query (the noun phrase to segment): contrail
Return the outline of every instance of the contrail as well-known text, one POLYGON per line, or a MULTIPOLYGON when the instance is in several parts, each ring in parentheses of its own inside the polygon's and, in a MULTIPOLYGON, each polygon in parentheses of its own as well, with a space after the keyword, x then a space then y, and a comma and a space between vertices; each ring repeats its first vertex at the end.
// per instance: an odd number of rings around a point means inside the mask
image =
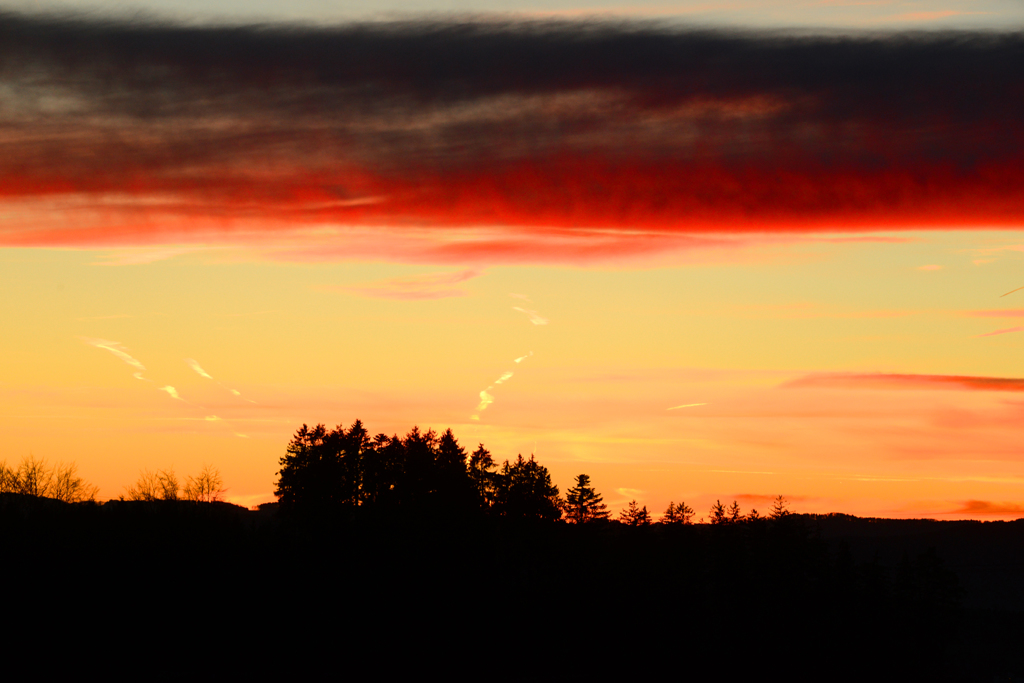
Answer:
POLYGON ((671 407, 665 410, 675 410, 683 408, 693 407, 697 406, 708 405, 707 403, 695 403, 691 404, 687 404, 671 407))
MULTIPOLYGON (((211 379, 222 388, 228 391, 235 396, 241 397, 241 393, 235 389, 226 387, 220 382, 216 380, 203 369, 196 360, 189 358, 185 358, 184 360, 196 373, 205 378, 211 379)), ((252 403, 257 403, 249 399, 242 399, 252 403)))
POLYGON ((1022 286, 1008 292, 1000 296, 1000 298, 1007 296, 1007 295, 1015 292, 1024 289, 1024 286, 1022 286))

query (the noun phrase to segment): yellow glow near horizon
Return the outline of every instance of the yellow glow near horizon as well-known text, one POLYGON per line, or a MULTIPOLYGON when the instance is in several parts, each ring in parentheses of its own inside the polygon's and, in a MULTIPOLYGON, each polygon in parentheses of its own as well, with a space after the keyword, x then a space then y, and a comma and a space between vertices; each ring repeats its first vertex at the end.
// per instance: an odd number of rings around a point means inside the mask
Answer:
POLYGON ((450 427, 468 451, 482 441, 499 461, 534 452, 564 492, 578 473, 587 472, 615 512, 633 498, 656 514, 682 498, 702 515, 716 498, 766 510, 770 498, 784 493, 795 510, 900 517, 1017 517, 1014 506, 1024 502, 1024 464, 1018 438, 1024 394, 951 387, 801 386, 792 381, 817 373, 876 373, 1021 378, 1020 334, 982 335, 1013 323, 1024 305, 1001 295, 1021 281, 1021 232, 918 233, 904 243, 795 240, 747 248, 734 256, 686 254, 681 263, 609 268, 500 265, 453 284, 459 290, 437 298, 368 296, 360 286, 421 277, 428 288, 459 268, 373 263, 296 264, 217 259, 195 252, 139 265, 101 266, 103 251, 0 250, 0 317, 5 323, 0 362, 0 458, 14 463, 30 453, 52 461, 75 461, 103 498, 117 497, 141 470, 172 467, 183 476, 211 462, 221 469, 231 499, 246 504, 271 500, 278 458, 301 423, 349 424, 359 417, 373 433, 450 427), (515 308, 528 308, 549 322, 540 326, 515 308), (494 401, 475 413, 484 388, 494 401))

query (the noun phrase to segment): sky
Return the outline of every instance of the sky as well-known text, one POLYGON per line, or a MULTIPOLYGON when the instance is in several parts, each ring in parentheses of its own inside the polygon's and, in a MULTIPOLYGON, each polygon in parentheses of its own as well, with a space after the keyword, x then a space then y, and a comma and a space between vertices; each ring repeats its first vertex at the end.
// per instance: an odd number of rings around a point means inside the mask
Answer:
POLYGON ((1024 362, 1024 121, 1024 7, 1014 1, 866 2, 483 3, 239 2, 151 2, 4 2, 0 19, 0 460, 73 461, 103 499, 120 496, 142 471, 171 468, 182 477, 216 465, 234 503, 269 502, 288 440, 301 425, 364 423, 372 434, 451 428, 467 451, 483 442, 500 461, 534 453, 563 492, 586 472, 615 514, 633 499, 656 515, 682 500, 704 517, 716 499, 765 512, 780 493, 797 512, 841 512, 863 516, 993 519, 1024 518, 1024 362))

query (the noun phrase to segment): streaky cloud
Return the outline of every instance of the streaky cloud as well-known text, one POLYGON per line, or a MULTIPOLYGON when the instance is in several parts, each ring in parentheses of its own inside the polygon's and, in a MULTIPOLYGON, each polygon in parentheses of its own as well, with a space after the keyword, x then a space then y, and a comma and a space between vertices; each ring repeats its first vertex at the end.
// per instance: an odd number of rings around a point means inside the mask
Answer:
POLYGON ((967 311, 963 314, 972 317, 1024 317, 1024 309, 995 309, 993 310, 987 310, 967 311))
POLYGON ((844 374, 838 373, 810 375, 784 383, 780 387, 787 388, 854 389, 894 390, 904 389, 917 390, 939 390, 943 389, 1017 392, 1024 391, 1024 379, 976 376, 871 373, 863 374, 844 374))
MULTIPOLYGON (((1024 84, 1024 32, 948 32, 828 34, 715 30, 622 21, 431 20, 351 24, 333 27, 195 26, 31 15, 0 12, 0 88, 5 94, 0 116, 0 246, 116 248, 121 262, 166 256, 181 245, 266 247, 282 258, 344 259, 361 250, 397 261, 486 264, 490 261, 591 263, 687 248, 686 236, 888 232, 927 229, 1018 228, 1024 218, 1024 121, 1018 111, 1024 84), (309 230, 369 230, 359 245, 340 238, 309 246, 309 230), (399 244, 413 232, 454 236, 425 250, 399 244)), ((398 298, 456 296, 439 285, 434 291, 389 286, 357 294, 398 298)))
POLYGON ((512 307, 513 310, 526 314, 529 318, 531 323, 535 325, 545 325, 549 324, 549 320, 541 316, 535 311, 518 307, 512 307))
POLYGON ((200 365, 198 362, 193 359, 189 358, 185 358, 184 360, 187 365, 198 374, 204 378, 213 379, 200 365))
POLYGON ((668 410, 676 410, 684 408, 694 407, 698 406, 709 405, 706 403, 693 403, 691 404, 685 404, 672 407, 665 409, 668 410))
POLYGON ((1024 505, 1016 503, 999 503, 987 501, 975 500, 967 500, 959 509, 952 511, 952 514, 985 515, 1019 515, 1024 517, 1024 505))
POLYGON ((92 338, 82 337, 78 337, 84 342, 91 345, 108 351, 124 362, 133 367, 137 368, 139 372, 135 373, 135 376, 140 379, 145 379, 140 376, 142 372, 146 370, 145 366, 139 361, 126 352, 125 348, 118 342, 92 338))
POLYGON ((981 337, 987 337, 999 335, 1016 332, 1024 330, 1024 327, 1017 326, 1019 327, 1006 328, 983 334, 976 336, 981 337))
POLYGON ((362 285, 339 287, 321 287, 321 289, 335 290, 368 297, 405 300, 425 300, 466 296, 466 290, 450 286, 477 277, 482 273, 471 269, 459 271, 395 278, 362 285))

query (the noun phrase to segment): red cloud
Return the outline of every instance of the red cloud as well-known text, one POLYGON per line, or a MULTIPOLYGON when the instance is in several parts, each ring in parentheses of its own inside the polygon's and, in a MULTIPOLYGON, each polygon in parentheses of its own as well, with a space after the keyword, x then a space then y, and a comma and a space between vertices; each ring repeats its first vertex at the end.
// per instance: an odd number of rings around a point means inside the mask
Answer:
MULTIPOLYGON (((0 86, 15 105, 0 111, 0 246, 91 247, 164 243, 243 245, 308 255, 309 230, 362 227, 366 252, 404 260, 487 261, 604 260, 686 248, 694 234, 821 233, 982 226, 1016 228, 1024 221, 1024 122, 1018 112, 1024 89, 1024 37, 1015 34, 860 38, 763 36, 572 23, 387 24, 301 30, 188 28, 5 17, 0 32, 5 58, 0 86), (429 258, 397 243, 411 229, 437 233, 456 228, 502 232, 428 244, 429 258)), ((324 239, 314 253, 350 255, 350 242, 324 239)))
POLYGON ((1009 503, 997 503, 986 501, 970 500, 965 502, 961 508, 949 514, 988 515, 1019 515, 1024 516, 1024 505, 1009 503))
POLYGON ((921 390, 944 389, 957 389, 991 391, 1024 391, 1024 379, 968 376, 908 374, 892 374, 872 373, 870 374, 831 374, 811 375, 788 382, 781 386, 789 388, 888 389, 908 389, 921 390))

